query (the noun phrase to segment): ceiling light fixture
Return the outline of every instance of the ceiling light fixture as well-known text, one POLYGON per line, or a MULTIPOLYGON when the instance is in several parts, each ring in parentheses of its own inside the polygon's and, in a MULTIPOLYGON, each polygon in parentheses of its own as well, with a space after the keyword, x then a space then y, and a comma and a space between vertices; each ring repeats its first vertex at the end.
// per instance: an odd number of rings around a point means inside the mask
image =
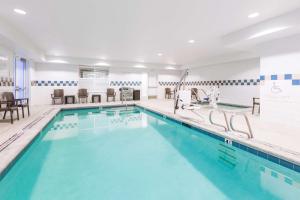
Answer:
POLYGON ((53 63, 65 64, 69 63, 67 61, 55 59, 56 60, 49 60, 46 62, 53 63))
POLYGON ((0 60, 3 61, 7 61, 9 59, 6 57, 0 56, 0 60))
POLYGON ((176 68, 171 66, 167 66, 166 68, 165 66, 165 69, 170 70, 176 70, 176 68))
POLYGON ((148 68, 144 65, 136 65, 133 67, 138 68, 148 68))
POLYGON ((195 40, 192 40, 192 39, 187 42, 191 44, 195 43, 195 40))
POLYGON ((95 66, 112 66, 108 63, 104 62, 98 62, 100 63, 96 63, 95 66))
POLYGON ((285 30, 291 27, 285 26, 283 27, 278 27, 265 30, 261 32, 255 34, 249 37, 248 40, 253 39, 267 35, 277 32, 285 30))
POLYGON ((15 13, 23 15, 26 15, 26 12, 25 11, 21 9, 15 8, 14 11, 15 13))
POLYGON ((259 16, 260 14, 257 12, 253 13, 252 13, 248 15, 248 18, 255 18, 259 16))
POLYGON ((161 57, 162 55, 163 57, 163 53, 157 53, 157 55, 161 57))

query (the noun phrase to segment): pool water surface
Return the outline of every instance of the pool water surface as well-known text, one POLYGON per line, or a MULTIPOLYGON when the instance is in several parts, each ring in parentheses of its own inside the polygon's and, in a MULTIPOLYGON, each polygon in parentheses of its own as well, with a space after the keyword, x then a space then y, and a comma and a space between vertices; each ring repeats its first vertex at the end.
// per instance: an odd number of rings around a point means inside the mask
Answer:
POLYGON ((284 167, 210 137, 197 130, 192 129, 137 107, 131 107, 126 111, 124 107, 115 108, 70 110, 61 112, 55 117, 26 151, 0 181, 0 200, 61 200, 88 199, 118 200, 122 199, 135 200, 192 200, 207 199, 211 200, 240 199, 300 199, 300 174, 284 167))

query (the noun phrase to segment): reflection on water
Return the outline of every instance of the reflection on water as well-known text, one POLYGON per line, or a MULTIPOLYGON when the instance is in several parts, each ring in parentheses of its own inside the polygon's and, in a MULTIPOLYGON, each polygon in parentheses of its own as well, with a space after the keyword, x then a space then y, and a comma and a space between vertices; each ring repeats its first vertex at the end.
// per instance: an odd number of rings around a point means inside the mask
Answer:
POLYGON ((116 110, 117 109, 89 110, 90 109, 79 111, 75 113, 71 111, 66 111, 62 112, 59 116, 60 120, 55 122, 51 128, 49 132, 44 138, 44 140, 58 140, 66 138, 75 137, 80 133, 86 133, 90 131, 95 132, 100 129, 107 128, 121 128, 125 126, 128 128, 147 127, 147 116, 137 109, 133 108, 126 109, 116 110))

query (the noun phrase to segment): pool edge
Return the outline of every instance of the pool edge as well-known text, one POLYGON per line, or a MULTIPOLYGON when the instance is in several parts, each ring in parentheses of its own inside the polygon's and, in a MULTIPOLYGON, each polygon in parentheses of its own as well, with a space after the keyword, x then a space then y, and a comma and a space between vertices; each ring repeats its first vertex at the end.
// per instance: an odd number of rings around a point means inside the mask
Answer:
POLYGON ((300 161, 295 160, 287 157, 278 153, 278 152, 271 151, 260 147, 253 144, 250 144, 231 136, 222 134, 222 133, 216 131, 210 130, 204 127, 190 123, 181 119, 178 119, 173 116, 172 116, 167 113, 161 112, 140 104, 136 104, 135 106, 136 106, 169 119, 173 121, 182 125, 201 132, 201 133, 223 142, 226 143, 225 139, 229 139, 233 142, 232 143, 231 145, 242 150, 269 161, 282 166, 286 168, 288 168, 298 173, 300 173, 300 161))

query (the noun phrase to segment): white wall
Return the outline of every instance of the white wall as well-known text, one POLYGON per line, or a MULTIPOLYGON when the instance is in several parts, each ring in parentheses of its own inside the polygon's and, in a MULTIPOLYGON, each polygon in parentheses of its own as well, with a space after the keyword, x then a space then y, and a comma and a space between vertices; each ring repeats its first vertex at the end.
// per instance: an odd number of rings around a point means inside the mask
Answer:
MULTIPOLYGON (((239 80, 245 80, 249 81, 253 78, 257 83, 257 79, 259 79, 260 63, 259 58, 255 59, 245 60, 242 61, 227 63, 198 68, 194 68, 190 71, 187 81, 210 81, 239 80)), ((220 85, 220 101, 224 103, 251 106, 253 97, 259 97, 259 85, 244 85, 238 84, 240 85, 220 85)), ((208 89, 210 86, 201 85, 196 87, 198 88, 208 89)), ((194 87, 194 85, 191 85, 190 88, 194 87)), ((201 97, 202 93, 199 93, 201 97)))
POLYGON ((171 83, 179 82, 181 75, 182 72, 180 71, 174 71, 168 70, 170 71, 159 71, 158 74, 158 82, 161 83, 165 83, 163 84, 159 84, 158 87, 158 99, 164 99, 165 97, 165 88, 171 88, 172 91, 174 89, 176 85, 171 83), (166 85, 165 84, 166 82, 170 83, 166 85))
MULTIPOLYGON (((61 88, 65 89, 65 95, 77 95, 77 92, 80 86, 79 71, 79 67, 76 65, 37 63, 31 71, 31 81, 72 81, 79 82, 79 84, 75 86, 38 86, 36 85, 31 87, 32 104, 50 104, 51 100, 50 96, 54 88, 61 88)), ((141 99, 148 99, 148 79, 150 74, 156 74, 158 83, 156 89, 158 99, 164 99, 165 88, 169 87, 173 89, 181 77, 182 71, 168 70, 153 70, 126 68, 109 68, 108 82, 105 87, 111 87, 115 89, 117 93, 117 100, 119 100, 119 89, 123 85, 112 85, 111 83, 116 81, 120 82, 121 81, 126 82, 130 81, 141 82, 141 85, 131 86, 127 86, 141 90, 141 99)), ((257 80, 259 77, 259 59, 252 59, 243 61, 210 66, 202 68, 193 68, 190 73, 187 79, 188 82, 203 81, 228 80, 248 80, 252 79, 257 80)), ((252 97, 259 97, 259 86, 249 85, 231 85, 225 86, 220 86, 221 97, 220 98, 221 102, 233 104, 252 106, 252 97)), ((101 94, 102 98, 102 102, 107 101, 104 88, 101 94)), ((189 85, 190 88, 194 87, 207 89, 211 86, 201 86, 189 85)))
POLYGON ((13 78, 13 65, 14 61, 13 56, 13 52, 7 48, 3 46, 0 45, 0 57, 7 58, 7 60, 0 60, 0 93, 6 91, 13 91, 13 86, 9 86, 5 85, 5 83, 8 79, 12 80, 13 78))
MULTIPOLYGON (((82 86, 81 81, 79 78, 79 66, 75 65, 62 64, 46 63, 36 63, 35 66, 30 69, 31 89, 31 101, 33 105, 51 104, 51 95, 54 89, 63 88, 65 95, 73 95, 77 96, 78 89, 82 86), (36 81, 74 81, 79 83, 76 85, 68 86, 50 86, 52 85, 44 86, 46 85, 41 86, 32 83, 36 81)), ((114 88, 117 94, 116 96, 116 100, 120 100, 119 89, 123 85, 112 85, 111 82, 142 82, 138 85, 124 85, 124 87, 129 87, 141 90, 141 99, 148 99, 148 74, 147 70, 140 69, 118 68, 113 68, 109 70, 108 83, 105 83, 105 90, 107 87, 114 88)), ((91 93, 96 92, 101 94, 102 102, 106 102, 106 92, 101 85, 99 85, 99 91, 89 91, 91 95, 91 93)), ((95 83, 98 84, 102 84, 99 82, 95 83)))
MULTIPOLYGON (((34 81, 78 81, 79 77, 78 66, 62 64, 54 64, 36 63, 30 71, 32 73, 30 74, 31 84, 34 81)), ((76 95, 78 90, 78 86, 42 86, 32 85, 31 88, 31 103, 34 105, 51 104, 51 95, 54 89, 63 88, 65 95, 76 95)))
MULTIPOLYGON (((135 86, 124 86, 125 87, 130 87, 141 91, 141 99, 144 100, 148 98, 148 75, 147 71, 142 69, 117 68, 113 68, 109 70, 109 81, 124 81, 129 82, 127 81, 141 82, 141 85, 135 86)), ((123 86, 120 86, 114 86, 110 85, 111 88, 115 88, 116 93, 117 91, 117 95, 116 99, 119 100, 120 98, 119 88, 123 86)))
MULTIPOLYGON (((293 53, 283 54, 279 55, 267 56, 261 58, 261 76, 265 76, 265 81, 261 81, 261 88, 260 92, 261 100, 261 118, 264 120, 274 122, 291 126, 295 126, 300 127, 300 119, 299 115, 300 111, 300 85, 295 84, 300 81, 300 52, 295 52, 293 53), (277 75, 277 80, 271 80, 271 75, 277 75), (293 86, 293 79, 295 81, 293 86), (289 74, 292 74, 291 78, 289 74)), ((276 79, 275 77, 272 79, 276 79)))

